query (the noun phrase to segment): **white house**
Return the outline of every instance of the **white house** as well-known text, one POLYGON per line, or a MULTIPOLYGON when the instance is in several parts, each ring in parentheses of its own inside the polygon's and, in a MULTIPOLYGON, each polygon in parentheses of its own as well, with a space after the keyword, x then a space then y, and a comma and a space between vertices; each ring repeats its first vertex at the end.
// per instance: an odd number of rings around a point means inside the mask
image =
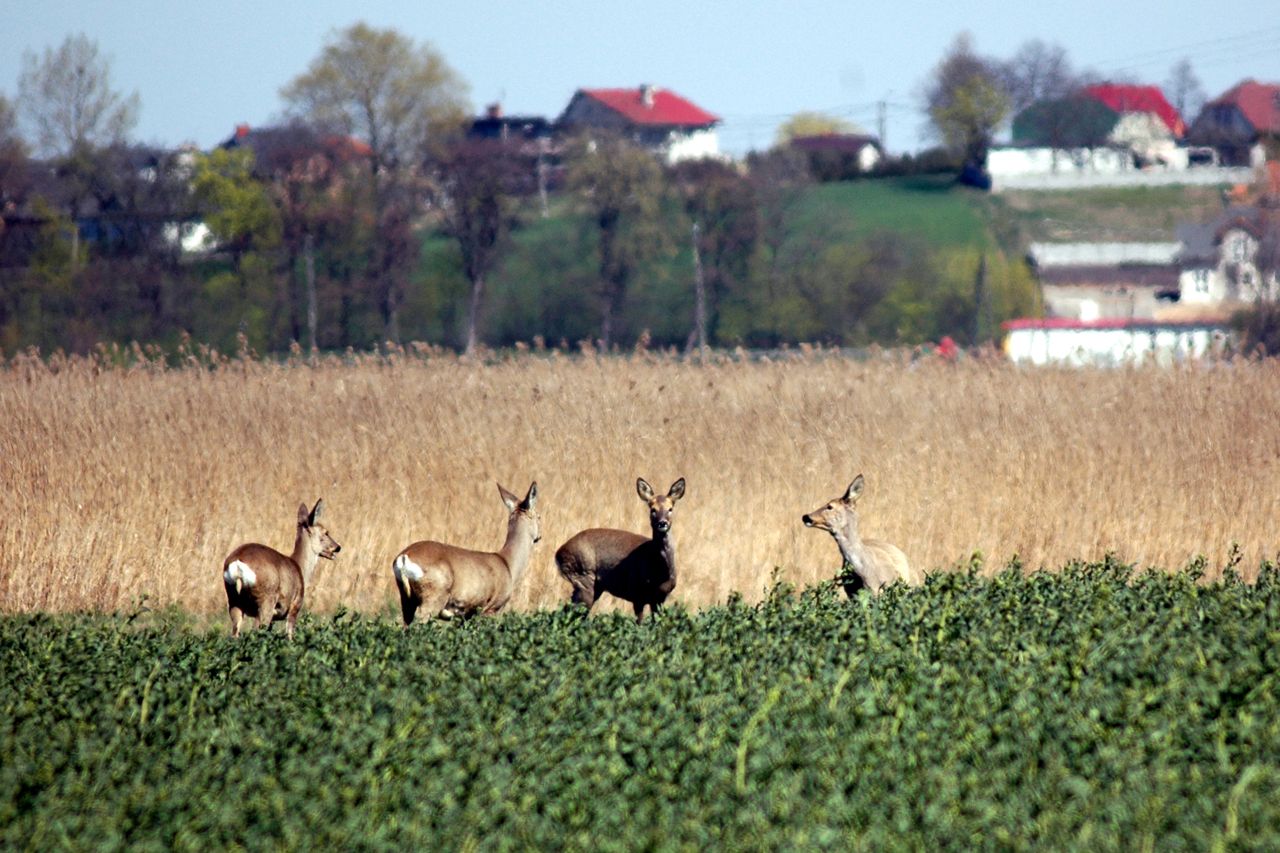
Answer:
POLYGON ((719 117, 704 110, 678 94, 652 85, 630 88, 577 90, 555 124, 560 128, 570 132, 580 129, 605 129, 628 136, 634 141, 657 152, 670 164, 683 160, 720 156, 716 126, 721 122, 719 117))
POLYGON ((1180 244, 1176 242, 1146 243, 1101 242, 1097 243, 1031 243, 1027 256, 1039 280, 1045 312, 1049 317, 1088 321, 1103 319, 1155 319, 1164 307, 1177 300, 1178 292, 1177 260, 1180 244))
POLYGON ((1259 270, 1258 254, 1264 240, 1280 241, 1280 211, 1270 211, 1256 207, 1235 206, 1227 209, 1211 222, 1179 225, 1177 231, 1180 247, 1178 255, 1180 303, 1206 305, 1253 302, 1261 298, 1280 299, 1280 287, 1275 270, 1259 270))

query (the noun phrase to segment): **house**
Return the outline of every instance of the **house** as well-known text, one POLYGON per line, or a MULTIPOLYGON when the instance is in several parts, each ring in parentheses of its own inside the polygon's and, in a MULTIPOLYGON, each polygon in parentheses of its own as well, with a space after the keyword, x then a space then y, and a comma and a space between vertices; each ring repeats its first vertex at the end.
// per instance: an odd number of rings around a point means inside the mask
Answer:
POLYGON ((790 140, 789 147, 808 156, 813 170, 818 171, 820 167, 829 164, 828 168, 842 172, 865 173, 873 171, 883 158, 883 150, 879 139, 870 135, 846 133, 827 133, 815 135, 794 137, 790 140))
POLYGON ((986 163, 993 192, 1008 189, 1077 189, 1086 187, 1185 184, 1215 185, 1249 181, 1248 170, 1222 167, 1215 149, 1198 141, 1193 145, 1182 144, 1187 129, 1178 111, 1169 104, 1158 87, 1123 84, 1100 84, 1086 87, 1070 97, 1038 102, 1015 116, 1011 128, 1012 144, 992 147, 986 163))
POLYGON ((1117 119, 1108 135, 1108 143, 1128 148, 1141 160, 1152 163, 1167 162, 1164 158, 1176 147, 1176 141, 1185 136, 1186 126, 1180 114, 1166 99, 1159 87, 1152 85, 1102 83, 1085 87, 1081 92, 1081 96, 1097 101, 1116 114, 1117 119))
POLYGON ((1154 320, 1178 297, 1178 270, 1176 262, 1180 244, 1175 242, 1159 243, 1032 243, 1027 257, 1040 282, 1046 317, 1083 321, 1123 319, 1154 320))
POLYGON ((1251 79, 1246 79, 1205 105, 1189 131, 1190 138, 1197 143, 1215 146, 1225 161, 1233 165, 1257 167, 1267 159, 1267 146, 1271 146, 1273 156, 1279 153, 1280 145, 1280 84, 1259 82, 1251 79))
POLYGON ((501 103, 492 103, 487 106, 485 114, 473 120, 467 132, 467 137, 475 139, 498 140, 506 142, 533 143, 537 146, 548 144, 553 132, 552 122, 542 116, 533 116, 505 115, 501 103))
POLYGON ((1280 299, 1280 284, 1277 280, 1277 255, 1280 251, 1280 210, 1257 206, 1231 206, 1210 222, 1181 224, 1176 231, 1180 246, 1178 256, 1180 301, 1185 304, 1221 306, 1225 304, 1252 302, 1262 298, 1280 299))
POLYGON ((595 129, 606 130, 625 135, 637 143, 658 153, 670 164, 683 160, 720 156, 716 128, 721 119, 674 92, 650 85, 642 85, 634 88, 582 89, 577 90, 555 124, 566 132, 595 129))
POLYGON ((1169 365, 1223 353, 1230 344, 1230 332, 1221 324, 1209 321, 1163 321, 1120 319, 1102 319, 1087 321, 1061 318, 1035 319, 1009 320, 1002 325, 1005 335, 1003 346, 1007 357, 1015 363, 1037 365, 1116 367, 1146 363, 1169 365))

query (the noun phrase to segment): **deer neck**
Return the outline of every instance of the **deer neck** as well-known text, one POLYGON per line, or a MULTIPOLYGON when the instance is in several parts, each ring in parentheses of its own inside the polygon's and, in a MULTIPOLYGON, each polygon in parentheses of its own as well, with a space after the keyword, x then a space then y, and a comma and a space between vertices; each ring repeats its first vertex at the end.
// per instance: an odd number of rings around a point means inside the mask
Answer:
POLYGON ((651 531, 653 544, 667 566, 669 578, 675 579, 676 574, 675 547, 674 540, 669 529, 663 533, 655 529, 651 531))
POLYGON ((506 540, 502 548, 498 553, 508 567, 513 587, 518 583, 528 566, 531 559, 534 543, 528 529, 530 521, 522 517, 513 517, 510 521, 506 540))
POLYGON ((845 565, 849 567, 867 582, 869 573, 869 561, 862 540, 853 524, 847 523, 839 528, 832 528, 831 533, 837 544, 845 565))
POLYGON ((298 567, 302 575, 304 590, 310 587, 311 581, 318 564, 319 555, 312 548, 308 547, 308 538, 304 529, 299 527, 291 558, 298 567))

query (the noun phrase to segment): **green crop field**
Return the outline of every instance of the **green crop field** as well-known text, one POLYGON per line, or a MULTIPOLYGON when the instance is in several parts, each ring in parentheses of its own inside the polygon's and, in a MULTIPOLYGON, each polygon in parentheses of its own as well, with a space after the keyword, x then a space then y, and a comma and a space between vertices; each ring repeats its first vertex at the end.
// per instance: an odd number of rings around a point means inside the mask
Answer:
POLYGON ((1209 850, 1273 848, 1280 838, 1280 713, 1280 575, 1265 566, 1256 584, 1196 581, 1203 565, 1166 575, 1107 562, 1048 573, 939 573, 922 588, 847 600, 826 584, 795 594, 781 587, 753 606, 736 599, 695 613, 672 607, 642 626, 616 613, 585 619, 565 608, 399 630, 393 619, 339 613, 305 618, 292 644, 278 631, 233 639, 193 629, 177 611, 109 617, 24 615, 0 618, 0 847, 7 849, 896 849, 1209 850))

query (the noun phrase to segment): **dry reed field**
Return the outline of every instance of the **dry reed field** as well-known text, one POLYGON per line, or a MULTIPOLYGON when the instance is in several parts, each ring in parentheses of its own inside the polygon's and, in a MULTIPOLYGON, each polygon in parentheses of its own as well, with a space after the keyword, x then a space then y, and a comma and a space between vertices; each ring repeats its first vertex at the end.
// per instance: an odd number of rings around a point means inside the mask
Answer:
POLYGON ((647 514, 634 489, 639 475, 663 491, 681 475, 689 484, 673 525, 680 574, 673 600, 696 606, 722 601, 734 591, 758 600, 777 566, 782 579, 801 585, 832 577, 841 562, 831 537, 801 526, 801 515, 838 496, 860 471, 868 484, 859 506, 863 536, 892 540, 927 571, 948 570, 980 550, 994 569, 1016 553, 1030 569, 1114 553, 1141 566, 1179 567, 1198 553, 1220 568, 1238 541, 1246 578, 1280 549, 1275 502, 1280 462, 1280 365, 1255 362, 1108 371, 1024 370, 992 358, 953 364, 897 358, 854 360, 810 349, 764 360, 725 356, 704 365, 649 353, 617 357, 530 353, 480 363, 435 353, 335 357, 285 363, 213 358, 200 366, 170 369, 146 360, 124 369, 96 359, 14 359, 0 375, 0 611, 106 611, 134 607, 141 597, 211 615, 225 611, 221 562, 234 545, 253 540, 289 551, 298 502, 326 498, 326 524, 343 547, 336 561, 322 563, 307 597, 308 610, 345 607, 390 615, 395 597, 389 562, 404 545, 426 537, 487 551, 500 547, 507 519, 494 481, 520 494, 537 479, 543 536, 513 607, 553 607, 569 596, 552 560, 557 546, 585 526, 613 526, 648 532, 647 514))

